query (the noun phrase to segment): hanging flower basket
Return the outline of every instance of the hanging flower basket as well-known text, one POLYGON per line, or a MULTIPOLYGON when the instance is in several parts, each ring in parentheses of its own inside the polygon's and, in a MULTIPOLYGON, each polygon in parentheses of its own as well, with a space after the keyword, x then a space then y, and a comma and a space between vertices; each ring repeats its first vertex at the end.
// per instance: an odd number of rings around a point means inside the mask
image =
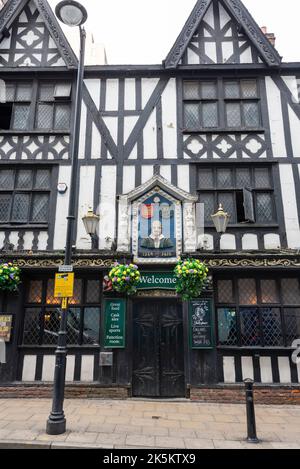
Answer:
POLYGON ((177 263, 174 272, 177 280, 176 283, 176 289, 177 293, 181 296, 184 301, 187 301, 199 297, 206 283, 207 276, 208 272, 208 268, 201 261, 194 259, 190 259, 182 260, 180 259, 177 263))
POLYGON ((112 268, 109 273, 109 278, 111 281, 113 290, 120 293, 124 293, 128 295, 131 295, 135 293, 137 289, 137 285, 139 284, 141 276, 137 265, 133 264, 120 264, 116 262, 112 268))
POLYGON ((9 291, 13 292, 18 290, 18 286, 21 282, 20 277, 20 269, 12 264, 13 263, 2 263, 4 264, 0 264, 0 290, 3 291, 9 291))

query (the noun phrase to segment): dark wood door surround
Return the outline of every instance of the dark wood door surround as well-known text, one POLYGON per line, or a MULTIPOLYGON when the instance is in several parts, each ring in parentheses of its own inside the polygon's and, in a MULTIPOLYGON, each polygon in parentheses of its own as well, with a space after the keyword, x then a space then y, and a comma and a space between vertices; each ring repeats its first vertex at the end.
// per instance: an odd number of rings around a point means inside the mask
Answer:
POLYGON ((134 301, 133 308, 133 396, 140 397, 185 397, 184 365, 183 328, 182 306, 177 300, 169 299, 162 300, 160 299, 143 299, 134 301))

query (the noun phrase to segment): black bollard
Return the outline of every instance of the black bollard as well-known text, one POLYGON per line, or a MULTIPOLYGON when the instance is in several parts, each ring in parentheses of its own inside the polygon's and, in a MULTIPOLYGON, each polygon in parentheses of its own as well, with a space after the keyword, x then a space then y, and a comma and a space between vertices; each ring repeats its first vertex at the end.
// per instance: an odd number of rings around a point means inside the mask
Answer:
POLYGON ((253 386, 254 382, 253 380, 248 378, 244 380, 245 385, 246 389, 246 400, 247 422, 247 441, 250 443, 259 443, 259 439, 257 438, 256 429, 255 414, 253 394, 253 386))

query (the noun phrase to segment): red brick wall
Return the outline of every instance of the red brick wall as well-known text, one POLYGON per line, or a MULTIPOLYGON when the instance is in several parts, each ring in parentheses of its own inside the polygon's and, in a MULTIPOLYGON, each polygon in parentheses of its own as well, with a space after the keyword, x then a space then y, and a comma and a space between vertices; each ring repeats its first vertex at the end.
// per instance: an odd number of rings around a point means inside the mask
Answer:
MULTIPOLYGON (((126 399, 128 396, 128 388, 118 387, 105 387, 86 385, 66 385, 65 392, 65 398, 95 398, 118 399, 126 399)), ((53 386, 47 385, 23 385, 0 386, 0 398, 51 398, 52 394, 53 386)))

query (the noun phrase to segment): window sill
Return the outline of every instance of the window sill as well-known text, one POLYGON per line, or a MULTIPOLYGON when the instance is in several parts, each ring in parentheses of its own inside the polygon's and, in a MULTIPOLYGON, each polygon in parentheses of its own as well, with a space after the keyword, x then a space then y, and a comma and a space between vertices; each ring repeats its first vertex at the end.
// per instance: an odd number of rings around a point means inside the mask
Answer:
MULTIPOLYGON (((250 223, 241 223, 239 224, 234 224, 228 225, 226 233, 231 229, 255 229, 259 228, 268 229, 278 229, 280 224, 276 223, 264 224, 254 223, 256 224, 250 223)), ((215 229, 213 225, 205 225, 204 228, 207 229, 211 229, 215 231, 215 229)))
POLYGON ((17 136, 24 135, 50 135, 48 136, 55 135, 70 135, 70 130, 64 130, 66 131, 60 130, 10 130, 1 130, 0 128, 0 135, 19 135, 17 136))
POLYGON ((256 134, 258 133, 263 134, 265 133, 265 129, 261 128, 243 128, 239 129, 233 128, 235 129, 229 128, 226 129, 222 128, 209 128, 205 129, 197 129, 199 130, 193 129, 189 130, 187 129, 183 129, 182 132, 184 134, 233 134, 252 133, 256 134))
POLYGON ((47 230, 49 225, 47 224, 49 223, 43 224, 23 224, 19 223, 21 224, 0 224, 0 230, 4 229, 7 230, 19 230, 17 231, 24 230, 47 230))

